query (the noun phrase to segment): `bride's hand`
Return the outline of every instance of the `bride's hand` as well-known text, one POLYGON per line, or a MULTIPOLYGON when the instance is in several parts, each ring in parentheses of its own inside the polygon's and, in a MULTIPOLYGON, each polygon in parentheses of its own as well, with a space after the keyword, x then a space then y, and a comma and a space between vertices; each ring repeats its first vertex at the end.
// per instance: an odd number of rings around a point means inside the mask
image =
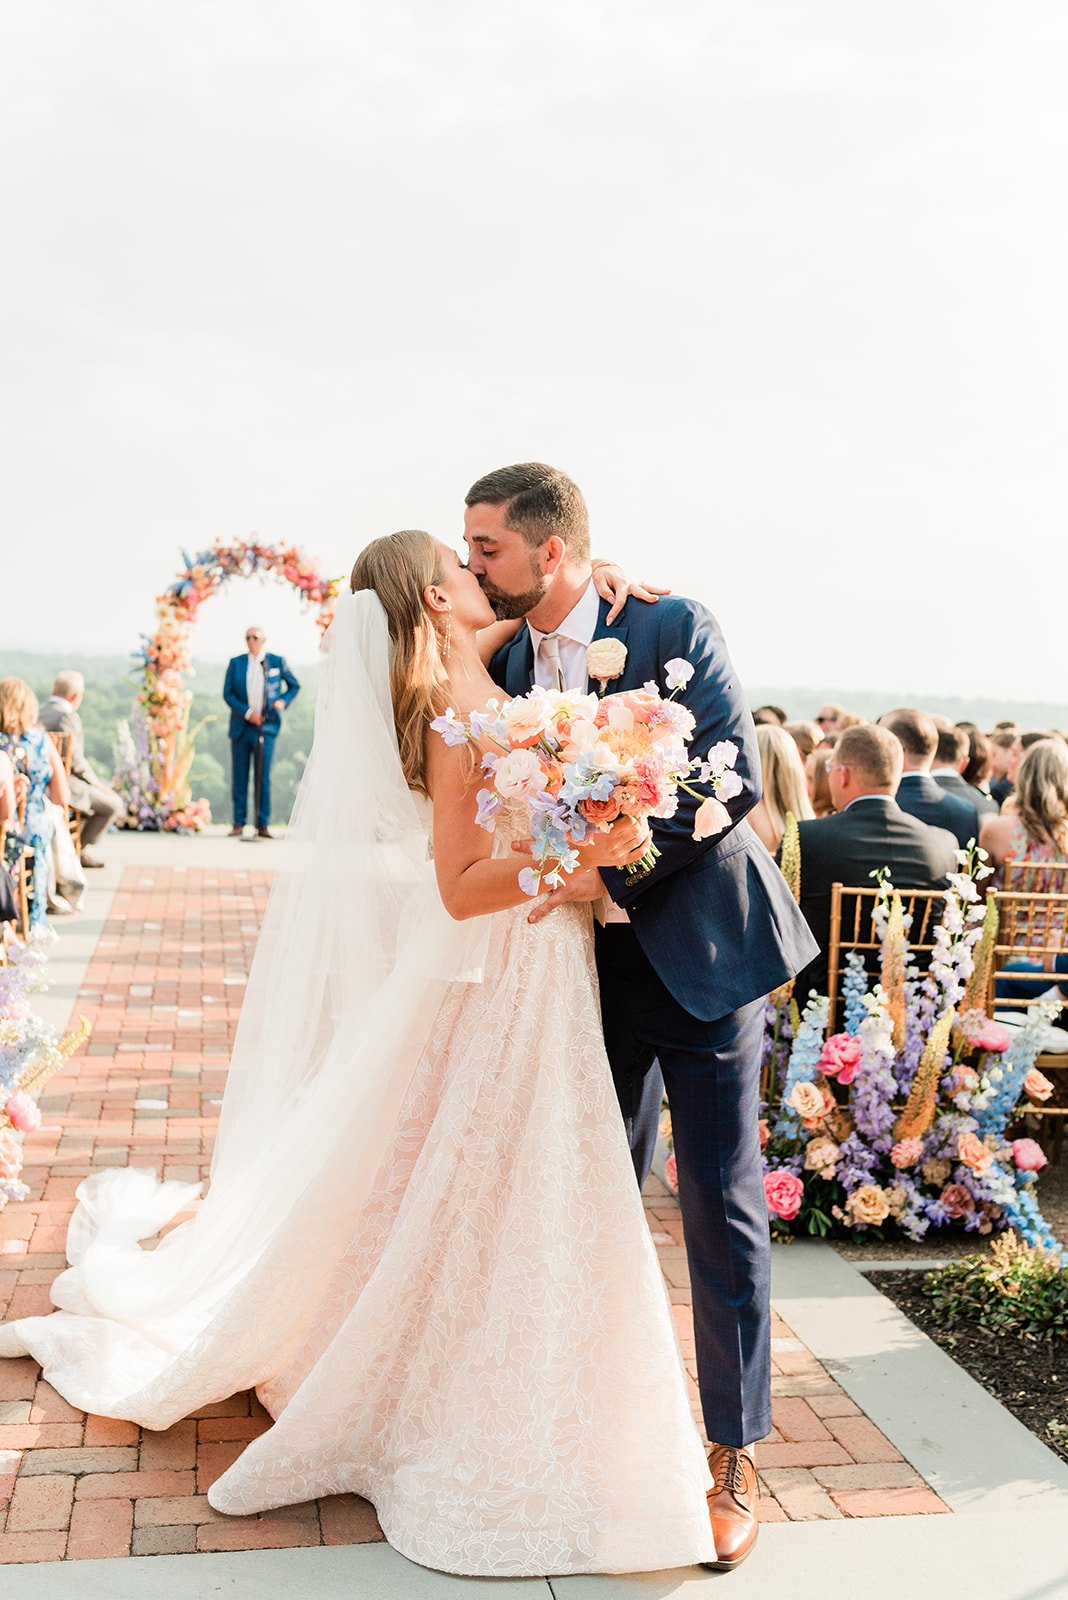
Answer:
POLYGON ((594 831, 583 843, 576 846, 583 868, 619 868, 641 860, 649 848, 651 835, 647 822, 623 817, 613 822, 607 829, 594 831))
POLYGON ((671 589, 635 580, 631 581, 618 563, 605 560, 593 561, 593 578, 596 589, 600 597, 612 603, 606 618, 607 623, 613 623, 623 610, 628 599, 632 597, 647 603, 655 603, 660 596, 670 594, 671 589))

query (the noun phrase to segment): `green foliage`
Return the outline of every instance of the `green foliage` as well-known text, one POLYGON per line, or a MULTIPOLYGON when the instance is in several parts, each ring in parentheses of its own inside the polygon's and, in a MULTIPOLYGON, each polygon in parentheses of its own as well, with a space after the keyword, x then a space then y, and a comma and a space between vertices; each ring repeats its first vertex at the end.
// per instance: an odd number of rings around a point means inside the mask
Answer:
POLYGON ((989 1255, 967 1256, 925 1276, 923 1290, 930 1299, 935 1320, 950 1327, 966 1323, 979 1326, 993 1334, 1010 1334, 1021 1338, 1057 1341, 1068 1335, 1068 1270, 1052 1252, 1027 1244, 1011 1231, 995 1241, 989 1255))

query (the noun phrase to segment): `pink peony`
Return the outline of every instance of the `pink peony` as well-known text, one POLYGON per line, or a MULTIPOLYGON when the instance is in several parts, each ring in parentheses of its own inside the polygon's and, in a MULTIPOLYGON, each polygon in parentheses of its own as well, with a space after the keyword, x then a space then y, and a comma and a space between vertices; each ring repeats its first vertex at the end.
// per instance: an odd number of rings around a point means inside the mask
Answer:
POLYGON ((828 1038, 824 1045, 817 1067, 828 1077, 836 1077, 841 1084, 846 1085, 852 1082, 861 1057, 861 1047, 858 1039, 848 1034, 837 1034, 828 1038))
POLYGON ((974 1035, 973 1042, 978 1049, 993 1053, 1002 1053, 1008 1049, 1011 1042, 1011 1032, 1001 1024, 989 1019, 982 1028, 974 1035))
POLYGON ((678 1182, 677 1163, 675 1155, 671 1152, 665 1160, 664 1169, 664 1179, 667 1186, 674 1193, 678 1192, 678 1182))
POLYGON ((13 1127, 18 1131, 25 1133, 31 1132, 40 1126, 41 1114, 37 1105, 29 1095, 19 1090, 9 1098, 5 1107, 5 1112, 13 1127))
POLYGON ((791 1221, 797 1216, 800 1209, 803 1193, 803 1184, 800 1178, 788 1171, 778 1170, 764 1174, 763 1184, 769 1213, 785 1221, 791 1221))
POLYGON ((1047 1077, 1036 1068, 1032 1068, 1027 1074, 1024 1080, 1023 1087, 1024 1092, 1032 1101, 1043 1102, 1049 1099, 1053 1091, 1053 1084, 1047 1077))
POLYGON ((1020 1138, 1013 1141, 1011 1146, 1014 1162, 1018 1170, 1028 1172, 1037 1172, 1043 1169, 1047 1163, 1047 1156, 1035 1140, 1028 1138, 1020 1138))
POLYGON ((0 1179, 17 1180, 22 1169, 22 1156, 20 1146, 11 1133, 5 1130, 0 1130, 0 1179))
POLYGON ((915 1165, 919 1161, 922 1154, 922 1140, 918 1137, 912 1136, 899 1141, 892 1146, 890 1153, 891 1164, 900 1169, 915 1165))
POLYGON ((987 1170, 993 1162, 993 1152, 972 1132, 967 1132, 959 1135, 957 1153, 959 1161, 977 1174, 987 1170))
POLYGON ((939 1198, 949 1217, 954 1220, 960 1220, 972 1213, 975 1208, 974 1200, 969 1190, 962 1184, 949 1184, 942 1191, 939 1198))

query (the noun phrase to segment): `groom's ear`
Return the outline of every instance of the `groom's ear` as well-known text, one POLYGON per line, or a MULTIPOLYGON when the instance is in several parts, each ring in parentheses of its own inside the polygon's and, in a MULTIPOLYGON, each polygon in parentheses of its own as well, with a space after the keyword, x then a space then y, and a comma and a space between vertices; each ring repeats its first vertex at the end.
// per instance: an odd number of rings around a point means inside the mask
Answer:
POLYGON ((547 577, 553 576, 565 562, 567 550, 566 545, 560 537, 553 534, 540 548, 543 575, 547 577))

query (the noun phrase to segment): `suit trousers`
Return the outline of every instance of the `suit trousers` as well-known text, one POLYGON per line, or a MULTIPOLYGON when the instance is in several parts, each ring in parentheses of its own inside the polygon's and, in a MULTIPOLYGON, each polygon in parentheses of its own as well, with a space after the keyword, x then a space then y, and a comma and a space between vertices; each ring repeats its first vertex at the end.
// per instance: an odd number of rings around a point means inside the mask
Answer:
POLYGON ((81 813, 81 847, 83 851, 92 847, 97 841, 124 812, 125 806, 119 795, 105 785, 89 784, 80 779, 80 789, 75 809, 81 813))
POLYGON ((647 1075, 658 1060, 670 1106, 693 1305, 699 1389, 708 1440, 737 1447, 763 1438, 770 1429, 770 1233, 759 1145, 759 1076, 765 1005, 763 998, 710 1023, 691 1016, 666 989, 628 925, 610 924, 596 929, 596 953, 608 1056, 628 1132, 640 1124, 647 1075))
POLYGON ((262 741, 259 802, 255 822, 257 829, 269 826, 271 807, 271 773, 276 735, 248 722, 231 738, 233 823, 235 827, 244 827, 248 817, 248 791, 250 772, 254 775, 258 744, 262 741))

